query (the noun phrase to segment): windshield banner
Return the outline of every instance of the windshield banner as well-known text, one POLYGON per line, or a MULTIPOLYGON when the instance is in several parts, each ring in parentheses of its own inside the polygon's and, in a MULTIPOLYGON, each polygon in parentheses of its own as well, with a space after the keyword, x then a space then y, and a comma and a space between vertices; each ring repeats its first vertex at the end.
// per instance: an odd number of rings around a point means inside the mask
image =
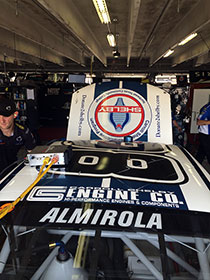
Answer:
POLYGON ((170 95, 161 89, 147 84, 141 84, 137 82, 116 81, 90 85, 79 90, 74 93, 72 98, 67 135, 67 140, 75 141, 76 140, 92 140, 101 139, 111 141, 122 141, 132 136, 131 140, 140 141, 161 143, 172 144, 172 123, 171 116, 170 95))

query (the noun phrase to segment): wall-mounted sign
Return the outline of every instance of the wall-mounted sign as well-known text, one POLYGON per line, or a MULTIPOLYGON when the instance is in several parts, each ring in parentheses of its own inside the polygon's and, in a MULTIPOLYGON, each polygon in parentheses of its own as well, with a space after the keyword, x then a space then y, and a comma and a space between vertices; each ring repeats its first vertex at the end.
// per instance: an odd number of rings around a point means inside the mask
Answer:
POLYGON ((201 82, 206 81, 210 81, 210 71, 190 71, 189 76, 190 74, 190 83, 201 82))

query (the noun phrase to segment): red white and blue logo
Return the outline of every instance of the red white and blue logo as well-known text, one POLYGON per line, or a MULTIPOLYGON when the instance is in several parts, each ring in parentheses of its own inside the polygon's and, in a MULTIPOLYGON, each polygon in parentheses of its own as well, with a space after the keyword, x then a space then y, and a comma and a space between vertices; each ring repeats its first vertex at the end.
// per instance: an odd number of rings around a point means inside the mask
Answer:
POLYGON ((129 89, 119 88, 115 89, 109 90, 98 96, 92 103, 89 109, 88 118, 89 124, 94 133, 100 138, 103 139, 112 140, 122 138, 129 135, 135 140, 139 138, 146 132, 150 125, 151 121, 151 110, 149 105, 142 95, 136 92, 129 89))

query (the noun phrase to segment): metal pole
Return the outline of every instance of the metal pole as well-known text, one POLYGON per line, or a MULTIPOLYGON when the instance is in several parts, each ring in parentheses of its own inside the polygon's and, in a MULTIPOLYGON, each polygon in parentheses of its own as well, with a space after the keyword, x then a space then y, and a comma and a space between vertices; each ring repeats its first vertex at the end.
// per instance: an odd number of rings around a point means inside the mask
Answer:
POLYGON ((168 265, 168 258, 167 256, 165 243, 164 234, 162 233, 158 233, 158 237, 160 249, 160 253, 162 269, 163 276, 164 280, 170 280, 169 270, 168 265))
POLYGON ((90 274, 89 279, 91 280, 95 280, 96 278, 96 273, 98 261, 99 251, 98 249, 100 245, 101 233, 101 231, 100 230, 96 230, 95 236, 94 239, 94 245, 92 249, 92 260, 90 266, 90 274))
POLYGON ((196 248, 200 251, 197 253, 201 270, 202 276, 202 280, 209 280, 210 278, 210 270, 207 255, 204 251, 205 249, 204 242, 202 238, 195 238, 195 240, 196 248))
POLYGON ((5 241, 0 253, 0 273, 2 273, 6 264, 8 257, 10 253, 10 249, 9 240, 7 236, 5 240, 5 241))
POLYGON ((163 276, 162 275, 154 266, 148 259, 140 250, 132 241, 125 236, 122 236, 121 238, 122 240, 132 251, 141 261, 148 269, 153 275, 156 278, 154 279, 163 280, 163 276))

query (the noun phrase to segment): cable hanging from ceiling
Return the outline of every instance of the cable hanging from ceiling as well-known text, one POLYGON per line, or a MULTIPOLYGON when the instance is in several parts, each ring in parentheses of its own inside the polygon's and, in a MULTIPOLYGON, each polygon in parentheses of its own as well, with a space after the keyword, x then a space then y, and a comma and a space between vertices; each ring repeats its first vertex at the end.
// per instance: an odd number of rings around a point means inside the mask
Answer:
POLYGON ((115 33, 116 43, 115 47, 113 51, 113 56, 116 58, 120 57, 120 53, 118 49, 118 43, 119 37, 119 33, 117 33, 117 25, 118 21, 116 17, 114 20, 113 18, 113 22, 115 25, 115 31, 114 31, 115 33))

